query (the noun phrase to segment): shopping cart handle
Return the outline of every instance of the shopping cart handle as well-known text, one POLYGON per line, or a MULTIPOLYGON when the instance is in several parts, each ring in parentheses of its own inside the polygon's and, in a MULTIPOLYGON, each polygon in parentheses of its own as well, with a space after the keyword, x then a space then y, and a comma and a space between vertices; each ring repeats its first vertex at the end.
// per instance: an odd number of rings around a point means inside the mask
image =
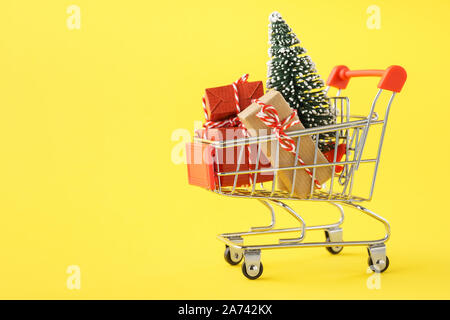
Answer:
POLYGON ((381 78, 378 84, 378 88, 387 90, 395 92, 400 92, 407 78, 407 74, 404 68, 400 66, 394 65, 389 67, 385 70, 351 70, 347 67, 343 65, 339 65, 334 68, 331 73, 327 81, 327 85, 340 89, 345 89, 349 82, 350 78, 355 77, 381 77, 381 78))

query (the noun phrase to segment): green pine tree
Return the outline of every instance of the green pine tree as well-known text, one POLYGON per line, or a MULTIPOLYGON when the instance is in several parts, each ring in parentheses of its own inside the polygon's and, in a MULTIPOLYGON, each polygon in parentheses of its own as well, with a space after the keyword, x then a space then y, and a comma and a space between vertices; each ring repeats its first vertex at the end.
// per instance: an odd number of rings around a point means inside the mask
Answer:
MULTIPOLYGON (((267 88, 271 88, 280 92, 292 108, 296 109, 301 122, 307 128, 329 125, 335 123, 335 116, 330 107, 324 88, 324 83, 321 79, 310 57, 306 55, 306 50, 300 46, 300 41, 278 12, 273 12, 269 17, 269 39, 270 47, 269 51, 268 72, 267 88)), ((319 138, 319 148, 323 151, 329 150, 328 142, 332 141, 332 137, 328 134, 321 134, 319 138)))

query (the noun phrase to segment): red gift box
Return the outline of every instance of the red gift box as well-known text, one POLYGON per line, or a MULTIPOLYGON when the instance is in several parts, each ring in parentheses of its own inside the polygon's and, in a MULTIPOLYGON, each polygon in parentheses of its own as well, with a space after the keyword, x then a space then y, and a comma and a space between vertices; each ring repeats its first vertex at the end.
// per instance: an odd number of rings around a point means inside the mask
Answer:
MULTIPOLYGON (((227 148, 216 148, 215 158, 216 162, 214 169, 215 172, 233 172, 240 171, 255 170, 258 151, 256 143, 248 146, 239 146, 227 148), (243 153, 241 157, 241 149, 243 153), (217 162, 219 167, 217 170, 217 162), (239 170, 237 167, 239 162, 239 170)), ((214 141, 220 141, 240 139, 245 137, 244 129, 236 127, 231 127, 229 128, 217 128, 201 129, 196 131, 196 137, 214 141)), ((242 174, 238 175, 236 186, 249 185, 254 178, 255 174, 242 174)), ((268 172, 256 174, 256 182, 265 182, 273 180, 273 172, 268 172)), ((258 169, 271 168, 270 162, 265 156, 263 152, 260 152, 258 169)), ((229 176, 222 176, 220 181, 222 186, 233 186, 234 184, 235 175, 231 175, 229 176)))
MULTIPOLYGON (((249 170, 249 167, 247 151, 245 146, 237 146, 230 148, 215 148, 215 161, 214 168, 215 172, 226 172, 245 171, 249 170)), ((245 137, 243 129, 234 127, 230 128, 217 128, 201 129, 196 131, 196 136, 202 138, 213 141, 219 141, 240 139, 245 137)), ((235 175, 231 175, 229 176, 220 176, 220 184, 222 187, 227 186, 234 186, 235 175)), ((250 185, 249 174, 240 174, 237 179, 236 186, 250 185)))
MULTIPOLYGON (((189 183, 213 190, 218 186, 232 186, 236 183, 237 187, 248 185, 256 178, 256 182, 273 181, 273 172, 267 172, 255 174, 242 174, 223 176, 218 179, 217 173, 246 171, 258 169, 271 168, 271 164, 264 154, 260 152, 258 165, 256 165, 258 154, 257 145, 246 145, 227 148, 217 148, 207 143, 195 142, 186 144, 187 152, 189 183), (195 153, 202 154, 206 152, 206 157, 200 156, 195 157, 195 153), (214 163, 210 163, 212 158, 214 163), (205 159, 209 160, 208 164, 205 159)), ((246 74, 230 85, 206 89, 206 93, 203 98, 203 102, 206 119, 205 129, 195 131, 197 137, 212 141, 220 141, 241 139, 246 136, 245 129, 239 127, 238 113, 250 105, 252 100, 260 97, 264 94, 262 81, 247 82, 248 74, 246 74)))
MULTIPOLYGON (((205 89, 205 106, 209 121, 219 121, 231 118, 239 113, 236 109, 236 104, 233 86, 231 85, 205 89)), ((251 100, 259 98, 264 94, 262 81, 247 82, 245 81, 238 81, 236 85, 238 93, 240 111, 242 111, 251 104, 251 100)))
POLYGON ((214 149, 210 144, 198 143, 195 142, 191 143, 187 143, 186 146, 187 168, 188 170, 188 180, 189 184, 199 186, 206 189, 211 190, 215 190, 215 176, 213 164, 214 149))
MULTIPOLYGON (((339 144, 337 148, 336 157, 336 162, 340 162, 343 157, 346 153, 346 144, 339 144)), ((334 158, 335 149, 333 148, 334 144, 331 144, 332 149, 324 153, 324 155, 326 158, 330 163, 333 162, 334 158)), ((342 170, 344 166, 340 165, 336 165, 335 167, 335 171, 336 173, 340 173, 342 170)))

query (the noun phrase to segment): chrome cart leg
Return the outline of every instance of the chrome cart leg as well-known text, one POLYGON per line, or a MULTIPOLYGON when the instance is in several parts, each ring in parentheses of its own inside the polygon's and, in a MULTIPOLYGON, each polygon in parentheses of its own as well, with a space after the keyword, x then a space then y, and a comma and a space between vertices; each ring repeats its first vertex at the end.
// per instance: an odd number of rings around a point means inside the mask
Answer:
POLYGON ((301 224, 301 233, 299 237, 297 238, 279 239, 279 243, 281 244, 286 243, 298 243, 302 241, 304 239, 305 235, 305 231, 306 227, 305 222, 301 216, 299 214, 286 204, 280 201, 276 200, 272 200, 272 202, 283 208, 285 210, 301 224))
POLYGON ((386 254, 386 248, 385 244, 375 244, 377 245, 372 245, 368 247, 368 252, 369 256, 368 263, 372 271, 379 273, 384 272, 389 266, 389 260, 386 254))
POLYGON ((245 276, 249 279, 254 280, 260 277, 263 271, 263 266, 261 262, 261 250, 259 249, 250 249, 244 251, 244 262, 242 265, 242 271, 245 276))
MULTIPOLYGON (((284 203, 276 202, 277 206, 281 207, 292 215, 299 221, 301 222, 301 226, 299 227, 278 229, 274 229, 276 219, 275 218, 275 214, 273 206, 266 201, 260 200, 266 207, 270 209, 272 218, 272 222, 269 226, 261 227, 252 227, 250 231, 241 232, 225 233, 217 235, 218 239, 230 245, 230 239, 233 237, 240 237, 253 235, 272 234, 291 232, 303 232, 301 231, 323 230, 335 228, 340 227, 344 221, 344 210, 340 204, 331 202, 334 207, 338 208, 340 213, 340 217, 339 221, 331 224, 311 226, 306 226, 302 221, 301 217, 297 218, 297 213, 289 207, 289 209, 284 203)), ((289 239, 285 242, 297 242, 297 240, 303 240, 304 232, 299 238, 295 239, 289 239)))
MULTIPOLYGON (((242 249, 237 248, 234 246, 230 246, 226 245, 224 256, 225 260, 231 265, 236 265, 240 263, 243 257, 243 254, 242 249)), ((239 236, 231 236, 233 237, 228 237, 228 240, 237 245, 240 246, 243 244, 243 238, 239 236)))
POLYGON ((336 223, 332 225, 330 225, 330 229, 332 227, 338 227, 342 224, 343 224, 345 216, 343 207, 339 204, 334 202, 330 202, 334 207, 338 208, 340 214, 340 218, 339 222, 336 223))
MULTIPOLYGON (((338 228, 334 228, 326 229, 325 231, 326 241, 331 243, 336 242, 343 242, 343 232, 342 228, 336 227, 338 228)), ((331 247, 326 247, 326 248, 329 252, 333 254, 337 254, 341 252, 343 250, 343 246, 329 246, 331 247)))
POLYGON ((380 222, 384 225, 386 233, 384 237, 384 238, 377 240, 362 242, 360 242, 361 244, 366 243, 370 245, 383 244, 390 239, 390 225, 388 221, 382 217, 378 215, 366 208, 358 204, 353 203, 349 201, 350 202, 343 202, 342 204, 355 208, 361 212, 365 213, 365 214, 374 219, 379 221, 380 222))
POLYGON ((275 229, 230 233, 221 234, 217 237, 227 245, 225 258, 230 264, 234 265, 239 263, 243 258, 242 270, 245 276, 250 279, 256 279, 261 276, 263 269, 262 264, 260 260, 261 250, 285 248, 316 247, 326 247, 331 253, 335 254, 340 252, 344 246, 363 246, 368 247, 369 257, 369 266, 376 272, 383 272, 389 267, 389 260, 386 255, 385 242, 389 240, 390 234, 390 226, 387 220, 361 205, 350 202, 331 203, 340 210, 341 217, 339 221, 333 224, 312 226, 307 227, 301 216, 291 208, 281 201, 275 200, 269 200, 272 205, 280 206, 294 217, 301 225, 295 228, 275 229), (384 225, 386 233, 383 238, 373 240, 347 241, 343 241, 343 232, 341 226, 344 220, 344 214, 343 205, 351 207, 380 222, 384 225), (286 232, 301 232, 298 238, 280 240, 280 243, 253 245, 244 245, 242 240, 244 236, 267 234, 285 233, 286 232), (310 231, 315 230, 325 230, 326 241, 318 242, 303 242, 306 230, 310 231))
POLYGON ((268 202, 263 200, 258 200, 267 207, 271 212, 271 224, 267 226, 257 227, 251 227, 250 231, 265 231, 273 229, 275 225, 275 213, 273 208, 268 202))

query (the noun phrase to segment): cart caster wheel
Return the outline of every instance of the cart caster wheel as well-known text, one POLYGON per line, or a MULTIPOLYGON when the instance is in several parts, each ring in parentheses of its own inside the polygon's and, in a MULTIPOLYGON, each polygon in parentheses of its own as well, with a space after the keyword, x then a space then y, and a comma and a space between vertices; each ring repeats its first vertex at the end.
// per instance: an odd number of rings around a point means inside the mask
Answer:
POLYGON ((242 271, 245 277, 246 277, 251 280, 254 280, 258 278, 262 275, 263 271, 263 265, 260 261, 259 265, 259 269, 255 264, 250 265, 250 269, 254 272, 256 273, 253 275, 248 274, 247 269, 247 268, 245 261, 242 265, 242 271))
MULTIPOLYGON (((335 238, 334 241, 342 241, 342 229, 338 229, 334 230, 331 230, 332 234, 332 237, 335 238)), ((333 246, 331 247, 326 247, 327 251, 334 255, 339 253, 343 250, 343 246, 333 246)), ((325 231, 326 241, 327 242, 333 242, 331 239, 330 235, 330 231, 325 231)))
POLYGON ((229 263, 231 265, 235 265, 239 264, 242 260, 243 256, 242 253, 239 253, 233 250, 233 253, 232 251, 228 245, 226 245, 226 248, 224 254, 225 261, 229 263))
POLYGON ((335 255, 340 253, 343 249, 342 245, 341 247, 326 247, 327 251, 330 252, 330 253, 335 255))
POLYGON ((368 260, 368 264, 370 268, 373 272, 381 273, 388 269, 389 265, 389 259, 386 255, 386 261, 381 263, 380 261, 376 264, 374 266, 374 264, 371 257, 369 256, 368 260))

